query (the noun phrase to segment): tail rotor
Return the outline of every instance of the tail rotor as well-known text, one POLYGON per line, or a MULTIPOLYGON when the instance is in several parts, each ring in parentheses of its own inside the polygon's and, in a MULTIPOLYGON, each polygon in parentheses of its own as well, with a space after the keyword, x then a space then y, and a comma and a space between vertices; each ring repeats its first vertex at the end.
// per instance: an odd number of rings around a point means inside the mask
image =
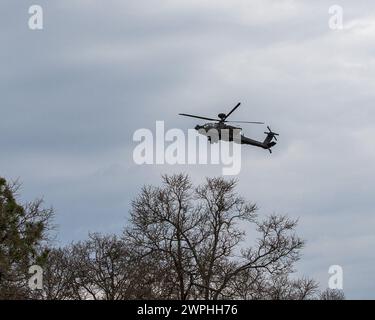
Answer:
POLYGON ((263 132, 267 135, 263 143, 265 145, 265 149, 268 149, 271 154, 272 152, 271 148, 275 145, 277 143, 273 141, 274 138, 276 142, 277 141, 277 136, 279 136, 279 134, 272 131, 270 127, 268 126, 267 125, 268 132, 263 132))
POLYGON ((279 137, 279 134, 272 131, 270 127, 268 125, 267 128, 269 131, 267 132, 263 132, 266 134, 270 136, 271 138, 272 136, 271 141, 273 138, 277 141, 278 141, 277 138, 278 135, 279 137))

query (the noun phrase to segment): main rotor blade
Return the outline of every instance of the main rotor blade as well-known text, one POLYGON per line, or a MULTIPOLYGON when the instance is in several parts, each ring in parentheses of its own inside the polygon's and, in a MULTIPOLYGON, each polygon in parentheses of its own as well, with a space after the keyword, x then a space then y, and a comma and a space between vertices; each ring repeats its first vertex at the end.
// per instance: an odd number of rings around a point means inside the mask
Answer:
POLYGON ((179 115, 190 117, 201 119, 212 121, 218 121, 220 120, 216 119, 204 117, 193 115, 183 113, 179 113, 179 115))
POLYGON ((239 102, 226 116, 224 119, 224 120, 228 118, 240 105, 242 103, 239 102))
POLYGON ((238 123, 242 123, 257 124, 264 124, 264 122, 256 122, 242 121, 223 121, 225 122, 238 123))

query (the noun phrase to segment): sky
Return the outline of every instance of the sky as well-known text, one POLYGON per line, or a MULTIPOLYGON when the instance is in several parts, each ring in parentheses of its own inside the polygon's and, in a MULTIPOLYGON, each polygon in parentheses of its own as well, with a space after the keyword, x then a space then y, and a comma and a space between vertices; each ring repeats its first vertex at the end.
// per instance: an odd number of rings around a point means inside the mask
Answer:
MULTIPOLYGON (((155 129, 155 121, 164 120, 166 128, 179 128, 186 131, 202 121, 177 116, 181 112, 212 116, 230 110, 239 100, 243 104, 233 115, 237 120, 264 121, 281 134, 272 154, 254 147, 242 148, 242 166, 238 177, 238 193, 258 204, 260 217, 275 213, 285 214, 299 219, 298 234, 307 241, 301 261, 297 265, 298 275, 316 278, 324 289, 329 279, 328 268, 332 265, 341 265, 344 273, 344 290, 348 299, 375 299, 375 234, 374 197, 375 155, 374 130, 375 110, 375 5, 374 1, 242 0, 136 0, 64 0, 48 1, 2 0, 0 6, 0 38, 1 42, 0 59, 1 122, 0 129, 0 175, 10 180, 18 179, 22 182, 21 199, 26 202, 43 196, 46 206, 54 206, 58 228, 57 243, 62 244, 86 238, 89 231, 120 234, 127 222, 130 203, 144 184, 159 184, 161 173, 187 172, 195 183, 202 183, 205 177, 221 176, 221 167, 216 165, 136 165, 132 156, 136 143, 131 139, 138 128, 155 129), (34 3, 43 8, 43 30, 30 30, 28 9, 34 3), (343 9, 343 27, 331 29, 329 7, 337 5, 343 9)), ((243 126, 246 136, 263 140, 265 126, 243 126)))

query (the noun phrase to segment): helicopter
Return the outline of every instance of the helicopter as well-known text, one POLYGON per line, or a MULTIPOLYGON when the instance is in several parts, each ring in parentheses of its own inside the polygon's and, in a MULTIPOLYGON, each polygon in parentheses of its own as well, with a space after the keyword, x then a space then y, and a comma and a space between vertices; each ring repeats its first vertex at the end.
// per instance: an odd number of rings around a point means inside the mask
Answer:
POLYGON ((236 138, 235 134, 235 130, 241 131, 243 128, 232 126, 225 123, 235 123, 258 124, 264 124, 264 122, 244 121, 228 121, 227 118, 241 105, 240 101, 228 114, 222 113, 218 113, 218 119, 211 118, 205 117, 189 114, 183 113, 179 113, 179 115, 212 121, 216 121, 213 123, 208 123, 201 125, 196 125, 195 128, 200 134, 207 136, 210 143, 215 143, 221 140, 228 141, 232 141, 236 143, 243 144, 251 145, 265 149, 272 153, 271 148, 276 144, 278 133, 273 132, 269 126, 267 126, 268 132, 263 132, 267 135, 263 142, 252 139, 245 136, 241 133, 240 137, 236 138), (229 134, 226 135, 221 133, 224 128, 229 134), (213 132, 217 132, 216 136, 213 132))

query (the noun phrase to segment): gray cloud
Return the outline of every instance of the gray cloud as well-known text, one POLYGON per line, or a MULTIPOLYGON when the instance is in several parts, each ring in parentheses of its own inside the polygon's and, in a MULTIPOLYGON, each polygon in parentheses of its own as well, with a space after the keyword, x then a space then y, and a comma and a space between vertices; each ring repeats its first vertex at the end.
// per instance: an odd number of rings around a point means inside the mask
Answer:
MULTIPOLYGON (((22 196, 26 201, 39 195, 56 208, 60 242, 64 243, 85 237, 88 231, 119 232, 125 224, 130 201, 143 183, 159 183, 160 173, 186 171, 198 184, 204 175, 221 175, 221 168, 216 166, 136 166, 132 160, 132 133, 139 128, 154 128, 156 120, 165 120, 168 128, 187 128, 195 126, 196 121, 177 117, 178 111, 212 115, 228 110, 238 101, 244 102, 235 115, 237 119, 264 120, 282 134, 271 158, 265 151, 252 148, 242 149, 242 169, 239 177, 239 191, 261 207, 260 215, 278 212, 301 218, 299 232, 308 242, 299 268, 299 273, 319 278, 324 288, 328 277, 327 270, 332 263, 344 266, 344 285, 348 298, 374 298, 373 249, 374 244, 373 185, 375 151, 373 138, 375 67, 373 56, 375 46, 371 40, 375 34, 374 6, 371 1, 337 1, 344 9, 344 30, 335 31, 328 29, 328 1, 208 1, 53 1, 40 0, 45 16, 45 30, 34 32, 27 28, 29 1, 2 1, 0 8, 5 14, 1 22, 0 35, 2 42, 0 84, 2 91, 0 139, 0 174, 10 178, 20 177, 24 184, 22 196)), ((249 126, 243 129, 249 135, 261 139, 264 127, 249 126)))

